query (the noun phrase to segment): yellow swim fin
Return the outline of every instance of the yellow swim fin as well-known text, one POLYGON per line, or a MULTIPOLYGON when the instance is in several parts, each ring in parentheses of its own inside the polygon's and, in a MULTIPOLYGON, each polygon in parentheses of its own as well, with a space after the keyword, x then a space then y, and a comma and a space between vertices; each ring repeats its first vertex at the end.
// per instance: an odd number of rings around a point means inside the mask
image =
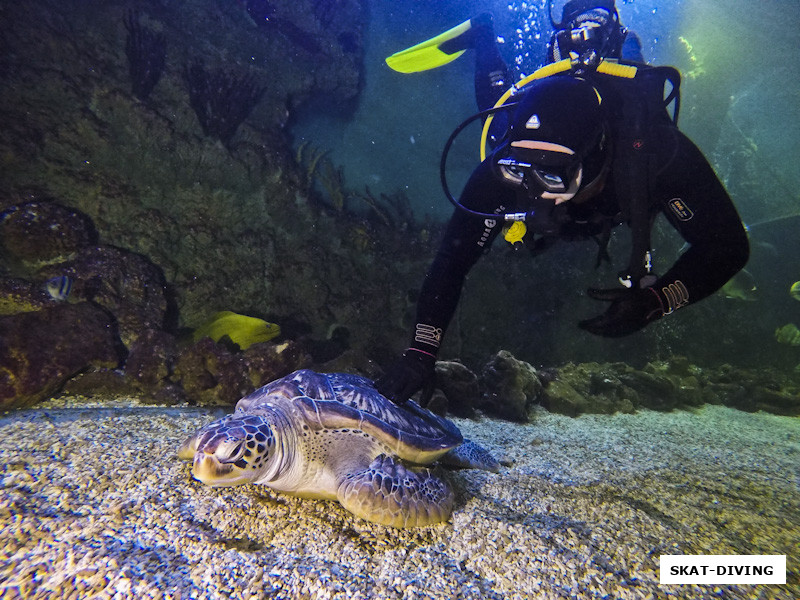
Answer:
POLYGON ((386 60, 387 65, 394 70, 401 73, 411 73, 429 70, 446 64, 456 59, 464 53, 465 49, 461 49, 449 52, 446 46, 442 47, 445 43, 458 37, 471 29, 473 21, 470 19, 435 37, 389 56, 386 60))

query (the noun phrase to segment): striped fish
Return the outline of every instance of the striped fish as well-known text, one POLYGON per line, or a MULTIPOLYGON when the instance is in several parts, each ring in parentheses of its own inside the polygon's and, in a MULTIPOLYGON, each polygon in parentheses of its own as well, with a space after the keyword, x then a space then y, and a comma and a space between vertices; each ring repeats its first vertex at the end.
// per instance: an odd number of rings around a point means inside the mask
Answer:
POLYGON ((45 285, 47 293, 56 301, 65 301, 69 296, 73 286, 73 278, 63 275, 48 280, 45 285))

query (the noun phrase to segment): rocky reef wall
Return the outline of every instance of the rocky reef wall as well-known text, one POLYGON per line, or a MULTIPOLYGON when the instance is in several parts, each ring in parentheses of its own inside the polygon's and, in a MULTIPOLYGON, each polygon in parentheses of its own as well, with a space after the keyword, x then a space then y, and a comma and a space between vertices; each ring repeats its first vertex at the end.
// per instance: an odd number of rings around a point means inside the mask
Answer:
MULTIPOLYGON (((11 228, 13 215, 32 214, 30 228, 3 231, 0 258, 0 315, 9 317, 30 311, 90 315, 99 336, 110 313, 114 334, 101 353, 65 370, 136 363, 137 380, 150 390, 175 383, 205 393, 235 380, 251 386, 262 359, 232 355, 224 348, 204 346, 185 352, 172 343, 220 310, 232 310, 280 324, 285 340, 296 342, 291 359, 263 372, 280 376, 282 369, 323 363, 348 351, 349 362, 337 362, 340 369, 389 360, 406 343, 419 286, 436 247, 440 225, 415 217, 402 193, 376 196, 361 182, 346 182, 325 148, 292 149, 286 126, 306 102, 345 114, 360 100, 368 10, 367 0, 191 0, 113 1, 91 6, 76 0, 3 3, 0 44, 0 219, 11 228), (73 298, 102 306, 101 312, 54 306, 41 287, 48 279, 63 275, 75 280, 73 298), (83 236, 77 246, 47 248, 47 234, 32 225, 36 221, 64 229, 56 245, 75 235, 83 236), (207 377, 234 364, 230 379, 207 377), (152 343, 158 360, 148 364, 146 343, 152 343), (194 383, 183 382, 179 373, 193 373, 194 383)), ((603 340, 576 330, 575 322, 602 310, 582 294, 587 285, 606 286, 616 278, 613 267, 594 270, 595 245, 564 245, 533 262, 501 242, 470 274, 459 309, 449 330, 441 358, 458 358, 475 370, 500 349, 542 368, 569 362, 625 361, 641 368, 649 361, 682 353, 699 365, 744 362, 793 369, 798 354, 767 337, 763 343, 744 343, 754 322, 769 332, 786 322, 763 310, 723 307, 720 298, 710 299, 625 340, 603 340)), ((625 261, 626 245, 612 240, 611 254, 625 261)), ((667 262, 683 243, 674 241, 658 258, 667 262)), ((55 336, 43 320, 42 348, 55 336)), ((5 331, 24 332, 30 328, 7 322, 5 331)), ((19 348, 28 341, 16 332, 19 348)))
MULTIPOLYGON (((362 44, 367 12, 363 1, 233 2, 194 0, 187 2, 107 2, 93 7, 80 2, 46 2, 12 3, 3 6, 2 73, 5 82, 0 93, 0 210, 25 201, 55 199, 90 216, 103 242, 142 254, 161 267, 175 295, 182 326, 193 327, 213 312, 224 309, 283 319, 322 336, 332 324, 364 324, 363 331, 374 331, 369 314, 397 314, 397 307, 390 306, 400 270, 371 251, 373 228, 315 204, 306 180, 308 166, 297 163, 284 128, 293 110, 311 96, 325 95, 331 106, 344 110, 357 100, 360 86, 362 44), (196 60, 209 72, 249 78, 263 92, 251 112, 226 143, 205 134, 188 96, 187 67, 196 60), (144 101, 133 93, 126 46, 126 20, 164 39, 167 50, 162 74, 144 101), (258 22, 265 12, 279 22, 279 28, 258 22), (363 281, 362 289, 353 290, 352 280, 363 281)), ((416 279, 422 267, 409 267, 416 279)))

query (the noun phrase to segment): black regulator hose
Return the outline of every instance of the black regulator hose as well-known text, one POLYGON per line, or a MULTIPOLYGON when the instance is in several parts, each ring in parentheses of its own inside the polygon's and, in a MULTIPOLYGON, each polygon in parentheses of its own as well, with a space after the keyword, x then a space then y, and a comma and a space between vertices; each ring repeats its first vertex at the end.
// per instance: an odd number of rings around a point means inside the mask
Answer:
POLYGON ((532 214, 530 213, 517 213, 503 214, 485 213, 472 210, 464 206, 453 196, 448 185, 446 175, 446 165, 448 154, 453 143, 456 138, 469 124, 478 119, 486 117, 499 111, 515 108, 518 103, 514 103, 506 104, 481 111, 469 117, 456 127, 448 139, 442 152, 440 163, 440 177, 444 193, 448 200, 458 209, 476 217, 484 219, 488 218, 495 219, 502 218, 506 221, 513 221, 524 220, 532 214))

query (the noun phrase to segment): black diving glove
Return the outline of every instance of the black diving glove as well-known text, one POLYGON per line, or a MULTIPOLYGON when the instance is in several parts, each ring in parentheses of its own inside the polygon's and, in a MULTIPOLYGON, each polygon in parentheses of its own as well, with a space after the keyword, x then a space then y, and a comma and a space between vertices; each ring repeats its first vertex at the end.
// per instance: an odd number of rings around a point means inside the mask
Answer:
POLYGON ((654 287, 631 289, 604 289, 588 288, 588 295, 593 299, 610 302, 609 308, 601 315, 579 322, 578 326, 593 334, 606 337, 622 337, 638 331, 664 315, 664 301, 654 287))
POLYGON ((404 404, 416 391, 423 390, 421 404, 425 405, 433 393, 435 382, 435 367, 436 357, 430 354, 412 349, 408 349, 401 358, 392 364, 381 377, 375 381, 375 386, 378 392, 396 404, 404 404))

